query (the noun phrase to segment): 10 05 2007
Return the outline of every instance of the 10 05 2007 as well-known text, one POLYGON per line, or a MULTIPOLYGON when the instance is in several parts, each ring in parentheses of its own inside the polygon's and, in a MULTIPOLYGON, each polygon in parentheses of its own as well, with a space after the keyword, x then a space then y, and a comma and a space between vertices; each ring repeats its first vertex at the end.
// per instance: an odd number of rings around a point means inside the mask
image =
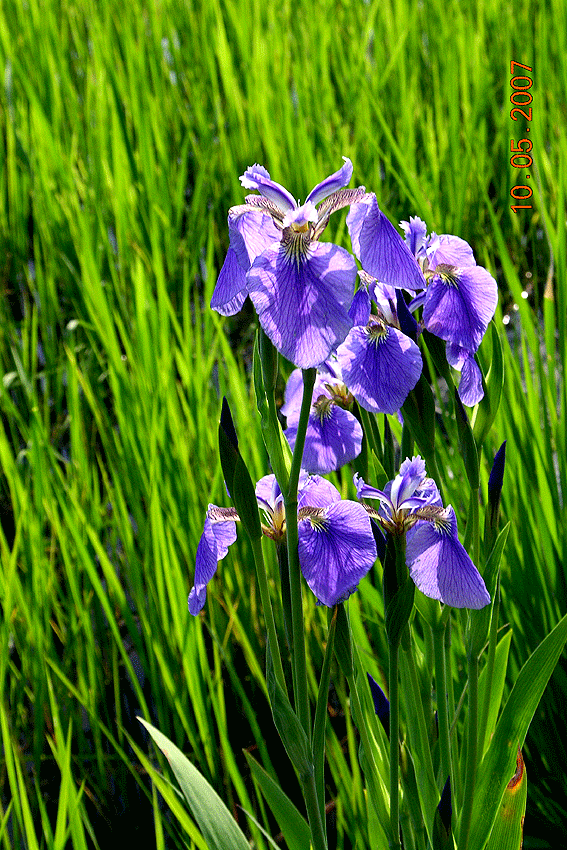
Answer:
MULTIPOLYGON (((532 121, 532 104, 533 96, 529 90, 533 82, 532 78, 518 72, 518 68, 532 73, 531 67, 512 60, 510 67, 511 78, 510 85, 513 90, 509 100, 513 106, 510 112, 511 120, 518 121, 522 117, 528 122, 532 121)), ((532 167, 533 159, 531 153, 533 145, 529 138, 523 138, 516 142, 514 138, 510 140, 510 163, 514 168, 525 169, 532 167)), ((534 194, 530 185, 515 185, 510 189, 510 194, 515 201, 527 201, 534 194)), ((521 209, 532 209, 532 204, 519 203, 511 205, 511 209, 515 214, 521 209)), ((531 179, 531 175, 526 173, 526 180, 531 179)), ((530 132, 529 124, 524 132, 530 132)))

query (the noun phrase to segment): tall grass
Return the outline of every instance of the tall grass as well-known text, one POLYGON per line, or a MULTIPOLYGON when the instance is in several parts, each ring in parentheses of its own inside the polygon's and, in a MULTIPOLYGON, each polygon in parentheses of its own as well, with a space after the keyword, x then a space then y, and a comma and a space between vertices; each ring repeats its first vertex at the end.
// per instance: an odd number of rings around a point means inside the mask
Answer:
MULTIPOLYGON (((504 513, 513 523, 503 574, 504 607, 513 628, 512 674, 567 607, 565 572, 566 412, 565 143, 567 64, 565 9, 559 0, 482 3, 391 0, 363 3, 323 0, 316 6, 243 0, 98 4, 87 0, 8 1, 0 10, 0 55, 2 60, 0 192, 0 271, 4 296, 0 305, 2 562, 0 648, 1 765, 0 838, 4 847, 102 847, 110 837, 154 834, 156 847, 175 846, 183 840, 144 775, 139 754, 150 749, 134 718, 140 712, 181 745, 245 823, 240 805, 270 825, 240 750, 252 747, 270 772, 283 762, 274 748, 263 673, 264 640, 245 542, 221 566, 202 621, 190 618, 185 603, 206 504, 226 499, 215 448, 220 396, 229 396, 239 433, 256 436, 242 446, 254 474, 267 472, 249 387, 251 320, 249 312, 225 324, 207 306, 227 245, 226 210, 243 197, 237 175, 257 161, 301 198, 347 155, 353 159, 356 180, 377 192, 382 207, 394 221, 418 214, 435 230, 465 237, 501 284, 503 314, 498 316, 507 367, 505 399, 485 451, 484 480, 495 448, 508 439, 504 513), (534 210, 513 216, 509 192, 519 176, 509 165, 510 139, 521 138, 509 115, 511 59, 533 66, 534 210)), ((562 712, 567 686, 564 668, 556 673, 527 741, 530 794, 525 847, 535 833, 567 818, 562 712)), ((329 744, 339 846, 356 833, 355 798, 344 778, 355 767, 355 734, 347 711, 329 744)), ((360 622, 360 646, 380 653, 382 624, 360 622)), ((309 608, 312 664, 320 664, 321 612, 309 608)), ((448 448, 445 460, 455 476, 448 489, 459 511, 459 460, 448 448)), ((188 815, 182 816, 190 846, 204 846, 188 815)), ((366 611, 363 594, 351 602, 355 619, 366 611)), ((337 217, 333 239, 344 239, 344 218, 337 217)), ((258 846, 265 846, 258 830, 247 824, 258 846)))

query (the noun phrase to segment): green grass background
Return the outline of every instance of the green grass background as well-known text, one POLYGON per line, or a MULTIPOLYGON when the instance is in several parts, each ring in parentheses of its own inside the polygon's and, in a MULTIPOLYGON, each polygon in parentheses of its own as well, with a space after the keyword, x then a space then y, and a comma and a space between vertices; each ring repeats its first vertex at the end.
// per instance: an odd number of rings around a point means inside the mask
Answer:
MULTIPOLYGON (((216 427, 222 394, 229 397, 247 461, 257 477, 268 472, 250 389, 251 313, 225 323, 207 307, 228 243, 226 210, 244 197, 237 177, 256 161, 300 198, 350 156, 357 182, 374 191, 393 222, 419 214, 433 230, 463 236, 498 280, 501 296, 496 322, 503 340, 507 375, 503 403, 483 454, 483 487, 495 449, 508 439, 503 515, 512 522, 502 575, 504 619, 513 627, 510 683, 528 655, 567 609, 565 528, 567 523, 565 199, 567 55, 566 9, 560 0, 503 2, 321 0, 316 4, 246 0, 96 2, 87 0, 8 0, 0 7, 0 283, 0 495, 2 512, 0 662, 0 845, 4 848, 113 846, 122 835, 172 848, 182 842, 177 828, 146 777, 135 748, 154 752, 134 718, 141 712, 187 752, 245 824, 239 804, 270 825, 240 751, 249 746, 270 772, 283 761, 275 748, 263 674, 264 635, 245 541, 232 549, 211 589, 204 620, 191 618, 185 606, 206 505, 226 499, 216 451, 216 427), (512 213, 510 191, 526 174, 510 166, 510 141, 525 137, 527 123, 510 119, 510 60, 532 66, 533 209, 512 213)), ((566 749, 563 736, 567 678, 563 658, 536 715, 525 752, 530 786, 524 847, 557 847, 567 825, 566 749)), ((356 834, 357 810, 337 732, 329 745, 340 847, 356 834)), ((449 494, 463 521, 460 457, 445 449, 449 494)), ((312 662, 317 668, 324 634, 322 612, 307 608, 312 662)), ((327 237, 347 245, 344 215, 338 214, 327 237)), ((385 643, 380 622, 367 625, 378 659, 385 643)), ((190 846, 204 846, 186 815, 190 846)), ((361 593, 352 606, 363 616, 368 599, 361 593)), ((354 739, 348 712, 343 719, 350 747, 354 739)))

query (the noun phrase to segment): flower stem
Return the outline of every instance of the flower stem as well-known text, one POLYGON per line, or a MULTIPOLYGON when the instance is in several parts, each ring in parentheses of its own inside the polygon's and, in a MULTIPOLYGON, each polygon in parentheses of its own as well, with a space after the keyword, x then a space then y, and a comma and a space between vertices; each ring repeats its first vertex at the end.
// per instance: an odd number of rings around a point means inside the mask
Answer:
POLYGON ((287 688, 282 663, 280 649, 269 591, 267 574, 263 555, 262 544, 262 539, 251 539, 252 546, 261 600, 268 637, 269 645, 271 650, 275 675, 278 682, 284 693, 287 694, 287 688))
POLYGON ((446 781, 451 775, 451 758, 449 728, 449 721, 447 703, 446 668, 445 645, 445 638, 446 620, 441 619, 440 623, 433 630, 433 634, 435 665, 435 678, 437 698, 441 778, 442 786, 446 781))
POLYGON ((389 666, 388 670, 389 680, 390 724, 390 767, 389 774, 390 796, 390 847, 394 850, 400 850, 401 846, 400 839, 399 812, 399 713, 400 715, 398 666, 399 656, 399 644, 391 645, 389 647, 389 666))
POLYGON ((467 850, 472 819, 477 764, 478 744, 478 659, 477 655, 469 650, 468 657, 468 703, 466 763, 463 804, 461 812, 459 831, 459 850, 467 850))
POLYGON ((311 741, 311 725, 306 666, 306 656, 300 568, 298 550, 298 484, 312 396, 316 373, 315 369, 303 370, 304 388, 296 439, 289 479, 288 489, 284 496, 285 502, 287 543, 292 619, 293 647, 293 674, 295 709, 309 741, 311 741))

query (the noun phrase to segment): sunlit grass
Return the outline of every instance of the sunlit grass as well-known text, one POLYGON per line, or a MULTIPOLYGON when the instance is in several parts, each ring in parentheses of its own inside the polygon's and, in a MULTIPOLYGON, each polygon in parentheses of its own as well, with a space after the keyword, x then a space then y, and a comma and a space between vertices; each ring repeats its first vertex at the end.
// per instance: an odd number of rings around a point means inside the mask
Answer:
MULTIPOLYGON (((219 569, 203 620, 190 618, 185 605, 207 502, 227 503, 215 445, 220 398, 229 397, 246 460, 258 478, 268 471, 256 421, 249 374, 252 332, 250 315, 224 323, 207 306, 227 247, 226 210, 244 197, 237 176, 257 161, 302 199, 316 183, 351 156, 357 182, 373 189, 393 222, 418 214, 437 232, 456 233, 471 242, 477 258, 497 276, 509 325, 498 314, 507 371, 504 401, 483 454, 483 487, 494 451, 508 439, 503 513, 512 523, 502 577, 505 616, 513 624, 512 674, 566 609, 566 424, 565 139, 567 71, 565 10, 558 0, 509 4, 322 1, 316 8, 285 2, 130 3, 7 2, 0 11, 3 155, 0 159, 0 267, 4 297, 0 307, 2 563, 0 653, 2 739, 0 835, 4 847, 87 847, 92 834, 102 847, 118 821, 168 847, 178 842, 176 828, 149 787, 130 742, 149 751, 134 716, 141 712, 184 749, 245 823, 238 805, 265 817, 240 749, 251 746, 269 772, 277 765, 263 679, 265 645, 247 545, 241 541, 219 569), (533 66, 534 209, 514 217, 509 192, 519 176, 509 165, 510 139, 521 138, 509 116, 510 59, 533 66)), ((552 823, 566 818, 565 749, 560 732, 567 681, 559 668, 528 739, 531 811, 552 823)), ((345 746, 333 737, 329 746, 334 783, 342 788, 345 759, 357 749, 349 717, 345 746)), ((338 835, 352 834, 357 812, 345 786, 337 802, 338 835)), ((455 476, 448 489, 458 512, 461 468, 455 448, 447 446, 445 459, 455 476)), ((321 614, 308 607, 313 665, 320 665, 321 614)), ((373 649, 383 659, 381 623, 368 623, 373 649)), ((333 238, 346 239, 344 219, 337 216, 333 238)), ((366 611, 363 593, 350 604, 366 611)))

